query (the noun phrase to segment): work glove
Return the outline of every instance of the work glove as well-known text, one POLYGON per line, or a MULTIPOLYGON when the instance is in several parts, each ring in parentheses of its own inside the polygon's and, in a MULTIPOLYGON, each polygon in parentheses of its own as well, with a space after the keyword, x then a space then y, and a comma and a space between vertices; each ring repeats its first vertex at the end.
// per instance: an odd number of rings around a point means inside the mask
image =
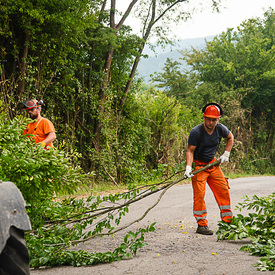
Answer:
POLYGON ((186 169, 184 175, 186 179, 189 179, 194 176, 192 173, 192 167, 188 165, 187 164, 186 169))
POLYGON ((229 151, 225 151, 222 156, 220 156, 221 163, 226 162, 230 161, 229 160, 230 152, 229 151))
POLYGON ((46 143, 42 141, 40 142, 37 143, 37 144, 44 148, 46 145, 46 143))

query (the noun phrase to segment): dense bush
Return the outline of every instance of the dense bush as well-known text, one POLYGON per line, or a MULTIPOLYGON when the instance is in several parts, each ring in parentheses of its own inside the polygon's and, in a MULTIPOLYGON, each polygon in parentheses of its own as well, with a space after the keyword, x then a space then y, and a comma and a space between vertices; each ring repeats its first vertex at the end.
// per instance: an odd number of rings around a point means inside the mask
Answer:
POLYGON ((28 210, 33 223, 35 223, 32 216, 41 217, 40 208, 35 208, 45 200, 53 198, 54 192, 59 193, 73 194, 83 183, 84 178, 88 178, 89 175, 82 174, 80 167, 71 165, 71 156, 57 149, 45 150, 40 146, 36 144, 26 136, 22 135, 28 121, 22 117, 18 117, 12 120, 7 119, 4 113, 0 113, 0 179, 4 181, 12 181, 18 186, 28 204, 28 210))

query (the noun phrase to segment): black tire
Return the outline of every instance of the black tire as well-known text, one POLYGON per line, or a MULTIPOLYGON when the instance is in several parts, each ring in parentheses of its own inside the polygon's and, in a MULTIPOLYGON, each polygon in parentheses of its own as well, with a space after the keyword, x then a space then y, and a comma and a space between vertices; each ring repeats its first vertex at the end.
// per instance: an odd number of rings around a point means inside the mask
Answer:
POLYGON ((24 237, 24 231, 18 229, 14 227, 10 227, 10 236, 0 256, 0 275, 30 275, 29 266, 29 256, 24 237))

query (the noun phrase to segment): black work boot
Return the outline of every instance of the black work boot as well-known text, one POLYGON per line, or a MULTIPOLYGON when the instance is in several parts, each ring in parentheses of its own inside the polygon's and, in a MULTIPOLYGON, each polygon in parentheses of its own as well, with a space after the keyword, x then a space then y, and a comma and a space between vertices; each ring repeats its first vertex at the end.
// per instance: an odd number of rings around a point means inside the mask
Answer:
POLYGON ((212 231, 207 227, 209 226, 202 226, 198 225, 198 227, 196 231, 196 233, 197 233, 205 235, 213 235, 213 231, 212 231))

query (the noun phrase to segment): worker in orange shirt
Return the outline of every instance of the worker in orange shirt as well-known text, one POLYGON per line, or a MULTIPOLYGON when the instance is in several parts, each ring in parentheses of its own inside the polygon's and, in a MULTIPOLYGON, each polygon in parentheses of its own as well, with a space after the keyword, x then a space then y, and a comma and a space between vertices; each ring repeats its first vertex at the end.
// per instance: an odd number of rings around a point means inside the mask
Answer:
POLYGON ((34 122, 27 124, 27 126, 23 133, 25 135, 30 135, 29 137, 34 140, 38 144, 42 146, 43 148, 48 149, 48 147, 54 148, 53 143, 53 142, 56 138, 56 132, 54 127, 51 121, 41 116, 41 107, 43 103, 43 101, 42 100, 38 101, 36 99, 30 100, 29 99, 22 102, 21 107, 23 107, 28 113, 31 119, 35 120, 34 122))
POLYGON ((195 171, 210 163, 216 161, 215 157, 221 138, 224 138, 226 143, 224 152, 222 156, 220 156, 221 163, 229 161, 230 152, 232 147, 234 138, 233 135, 225 125, 219 123, 219 119, 223 113, 221 106, 216 103, 208 103, 202 110, 204 117, 204 123, 198 125, 191 130, 188 140, 188 146, 186 156, 186 167, 185 176, 188 178, 192 178, 192 183, 194 199, 193 208, 193 214, 198 224, 197 233, 205 235, 212 235, 213 231, 208 228, 207 210, 204 198, 206 189, 206 182, 207 182, 214 195, 220 210, 221 220, 229 224, 232 220, 233 216, 230 203, 229 187, 227 179, 225 178, 219 164, 194 175, 192 173, 192 163, 195 162, 195 171))

